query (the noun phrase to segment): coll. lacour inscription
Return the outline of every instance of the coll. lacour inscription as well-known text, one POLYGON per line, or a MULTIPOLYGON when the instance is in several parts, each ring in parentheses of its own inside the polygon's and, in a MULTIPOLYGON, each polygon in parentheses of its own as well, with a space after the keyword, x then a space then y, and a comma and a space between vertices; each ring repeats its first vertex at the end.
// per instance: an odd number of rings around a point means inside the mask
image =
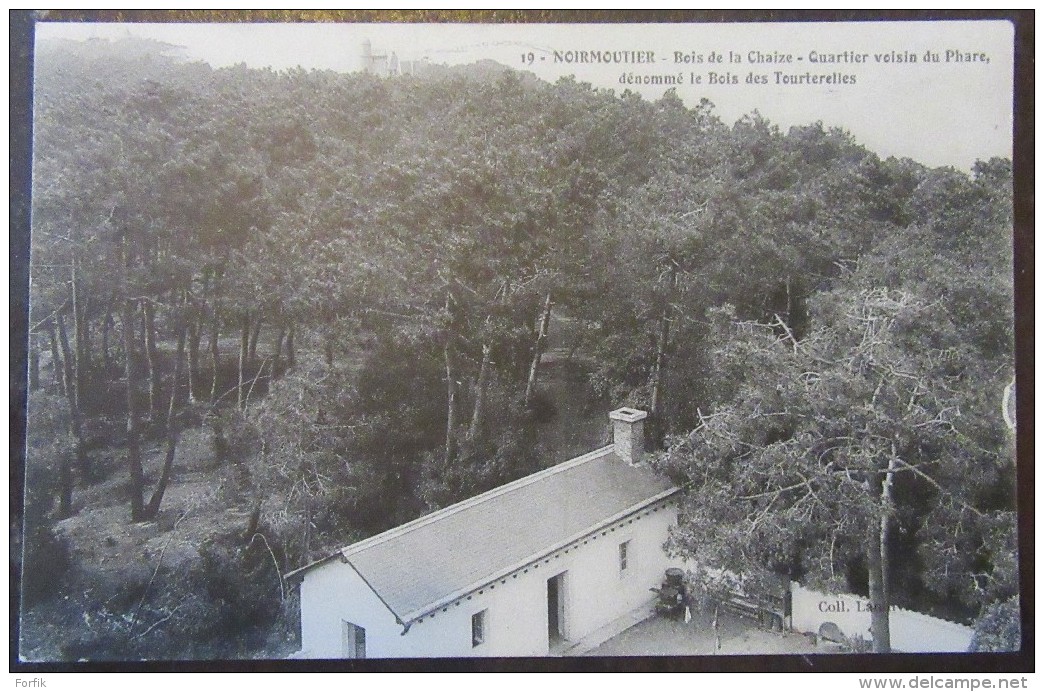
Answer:
MULTIPOLYGON (((818 608, 819 612, 826 613, 864 612, 872 612, 878 609, 872 602, 864 600, 839 598, 832 600, 823 600, 818 603, 818 608)), ((898 606, 892 605, 890 610, 897 610, 898 606)))

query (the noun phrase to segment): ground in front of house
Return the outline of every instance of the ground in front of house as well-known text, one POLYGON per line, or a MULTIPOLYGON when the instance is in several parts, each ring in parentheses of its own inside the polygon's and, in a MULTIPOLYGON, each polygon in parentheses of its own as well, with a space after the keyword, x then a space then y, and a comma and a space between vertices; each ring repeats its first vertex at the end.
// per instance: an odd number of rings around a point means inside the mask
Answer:
POLYGON ((585 656, 679 656, 799 654, 836 653, 836 649, 830 651, 816 646, 802 634, 761 629, 756 621, 729 613, 719 614, 717 638, 712 625, 713 613, 694 614, 689 623, 654 615, 637 623, 594 648, 579 654, 585 656))

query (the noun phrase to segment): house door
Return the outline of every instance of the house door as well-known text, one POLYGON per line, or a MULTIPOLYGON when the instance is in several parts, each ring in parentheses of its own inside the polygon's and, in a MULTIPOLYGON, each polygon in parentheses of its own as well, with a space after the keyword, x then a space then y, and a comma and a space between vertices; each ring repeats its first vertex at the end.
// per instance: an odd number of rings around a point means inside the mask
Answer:
POLYGON ((366 632, 364 628, 347 621, 342 621, 342 653, 345 658, 354 659, 362 659, 366 658, 366 632))
POLYGON ((547 580, 548 638, 551 646, 565 640, 566 627, 565 622, 565 607, 564 588, 566 571, 547 580))

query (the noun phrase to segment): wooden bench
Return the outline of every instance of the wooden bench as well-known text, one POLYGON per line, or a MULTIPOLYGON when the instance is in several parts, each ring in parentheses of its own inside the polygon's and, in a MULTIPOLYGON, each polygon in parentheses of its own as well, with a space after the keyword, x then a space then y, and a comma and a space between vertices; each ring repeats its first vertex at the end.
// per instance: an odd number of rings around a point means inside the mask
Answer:
POLYGON ((761 614, 763 609, 759 604, 755 602, 738 595, 732 595, 725 598, 721 603, 726 609, 742 616, 751 617, 760 620, 761 614))
POLYGON ((781 608, 777 608, 774 604, 759 603, 742 594, 732 593, 720 600, 722 607, 743 617, 748 617, 755 620, 763 627, 771 628, 775 622, 782 628, 784 620, 784 614, 781 608))

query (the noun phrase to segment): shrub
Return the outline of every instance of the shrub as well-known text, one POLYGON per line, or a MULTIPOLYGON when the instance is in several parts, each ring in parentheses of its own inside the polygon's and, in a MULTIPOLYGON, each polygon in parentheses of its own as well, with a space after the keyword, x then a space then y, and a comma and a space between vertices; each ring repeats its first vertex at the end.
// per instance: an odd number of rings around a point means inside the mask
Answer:
POLYGON ((1018 651, 1021 646, 1021 626, 1019 601, 1017 594, 1005 601, 998 601, 987 607, 983 614, 975 623, 975 631, 970 651, 983 652, 997 652, 1018 651))
POLYGON ((529 405, 529 409, 535 423, 540 424, 546 423, 552 420, 557 416, 558 412, 557 406, 550 393, 541 389, 537 389, 532 396, 529 405))

